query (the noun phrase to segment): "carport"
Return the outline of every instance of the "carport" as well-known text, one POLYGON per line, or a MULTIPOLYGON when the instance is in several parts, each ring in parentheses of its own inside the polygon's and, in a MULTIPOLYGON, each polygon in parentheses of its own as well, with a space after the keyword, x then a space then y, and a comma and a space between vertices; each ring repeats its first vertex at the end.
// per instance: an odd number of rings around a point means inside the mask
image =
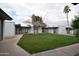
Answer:
POLYGON ((0 8, 0 40, 3 40, 3 36, 4 28, 4 20, 11 20, 13 19, 9 16, 0 8))

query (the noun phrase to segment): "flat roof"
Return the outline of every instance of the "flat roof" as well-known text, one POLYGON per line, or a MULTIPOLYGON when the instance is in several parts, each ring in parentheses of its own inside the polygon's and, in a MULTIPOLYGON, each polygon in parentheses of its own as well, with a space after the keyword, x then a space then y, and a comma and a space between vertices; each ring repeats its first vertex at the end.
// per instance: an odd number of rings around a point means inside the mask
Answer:
POLYGON ((21 24, 15 24, 15 27, 22 28, 32 28, 30 27, 26 26, 28 27, 24 26, 21 26, 21 24))
POLYGON ((58 27, 45 27, 47 28, 42 28, 45 29, 58 29, 58 27))
POLYGON ((11 20, 13 19, 0 8, 0 20, 11 20))

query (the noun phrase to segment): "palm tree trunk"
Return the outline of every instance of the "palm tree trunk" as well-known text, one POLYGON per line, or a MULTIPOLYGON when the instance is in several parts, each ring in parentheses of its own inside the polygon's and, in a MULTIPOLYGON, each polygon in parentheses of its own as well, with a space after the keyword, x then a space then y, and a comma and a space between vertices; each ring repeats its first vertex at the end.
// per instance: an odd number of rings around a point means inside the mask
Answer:
MULTIPOLYGON (((69 23, 68 16, 68 12, 67 14, 67 26, 69 27, 69 23)), ((71 33, 70 32, 70 29, 68 28, 67 30, 67 34, 71 33)))
POLYGON ((69 22, 68 17, 68 13, 66 14, 67 18, 67 25, 69 28, 69 22))

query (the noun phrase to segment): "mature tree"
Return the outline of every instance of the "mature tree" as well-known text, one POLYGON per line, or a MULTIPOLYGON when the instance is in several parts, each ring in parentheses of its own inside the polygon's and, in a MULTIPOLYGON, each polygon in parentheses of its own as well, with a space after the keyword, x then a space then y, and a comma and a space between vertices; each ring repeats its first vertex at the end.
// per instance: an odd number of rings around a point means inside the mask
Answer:
POLYGON ((46 26, 42 19, 42 17, 38 16, 32 15, 32 23, 34 27, 34 34, 35 33, 38 33, 38 26, 39 27, 45 27, 46 26), (37 32, 35 32, 36 29, 37 31, 37 32))
POLYGON ((69 6, 68 5, 64 7, 64 13, 66 14, 67 22, 68 29, 67 30, 67 34, 71 33, 70 32, 69 25, 68 14, 71 10, 69 6))
POLYGON ((79 36, 79 16, 75 16, 75 19, 73 19, 72 23, 71 27, 72 26, 75 31, 76 36, 79 36))

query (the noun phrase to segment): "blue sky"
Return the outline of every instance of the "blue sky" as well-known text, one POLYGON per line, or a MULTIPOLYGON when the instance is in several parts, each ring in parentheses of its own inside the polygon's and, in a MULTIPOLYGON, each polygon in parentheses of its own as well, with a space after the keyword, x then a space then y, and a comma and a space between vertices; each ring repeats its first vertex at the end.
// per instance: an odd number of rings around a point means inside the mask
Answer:
POLYGON ((14 4, 0 3, 0 8, 1 8, 8 14, 12 17, 14 22, 17 24, 19 23, 23 25, 23 26, 27 24, 24 23, 25 20, 26 22, 26 20, 31 22, 31 18, 32 14, 34 14, 42 17, 44 22, 49 26, 66 26, 67 25, 66 22, 66 16, 64 12, 63 13, 64 6, 68 5, 70 7, 71 11, 69 14, 69 21, 71 22, 75 15, 77 15, 79 11, 79 5, 75 6, 71 5, 73 4, 63 3, 26 3, 18 4, 14 4))

